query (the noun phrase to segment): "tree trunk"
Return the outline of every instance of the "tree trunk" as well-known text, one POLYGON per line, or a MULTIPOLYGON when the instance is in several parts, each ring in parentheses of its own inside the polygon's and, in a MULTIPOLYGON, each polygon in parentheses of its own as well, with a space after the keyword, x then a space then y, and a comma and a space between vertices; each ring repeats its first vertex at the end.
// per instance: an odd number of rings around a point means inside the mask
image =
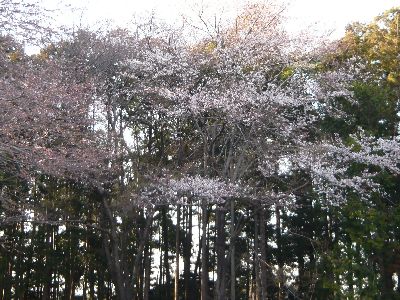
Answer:
POLYGON ((190 275, 191 277, 190 270, 191 263, 190 261, 191 257, 192 239, 192 207, 189 205, 187 208, 189 212, 188 211, 187 218, 187 224, 186 235, 184 245, 184 276, 185 296, 185 300, 193 299, 193 291, 191 288, 190 275))
POLYGON ((235 292, 236 280, 235 267, 236 269, 235 262, 235 235, 234 237, 235 231, 235 218, 234 205, 234 201, 232 198, 230 205, 231 218, 230 231, 230 236, 231 234, 230 241, 230 251, 231 255, 230 257, 231 259, 230 264, 231 262, 230 269, 230 298, 231 300, 235 300, 235 292))
POLYGON ((381 254, 382 256, 380 266, 381 272, 381 282, 382 280, 381 289, 382 299, 394 299, 394 289, 395 287, 393 279, 394 269, 392 265, 393 265, 393 254, 392 250, 388 248, 384 249, 382 253, 381 254))
POLYGON ((216 294, 216 298, 219 300, 225 300, 226 296, 225 287, 225 212, 220 208, 219 210, 217 207, 216 214, 216 229, 217 233, 216 242, 217 267, 217 271, 216 294))
POLYGON ((284 282, 282 281, 284 280, 283 275, 283 263, 282 252, 282 248, 281 231, 282 233, 281 226, 281 218, 279 206, 276 203, 275 209, 276 221, 276 225, 277 253, 278 273, 278 300, 282 300, 283 298, 282 291, 284 282))
POLYGON ((255 269, 254 279, 256 287, 255 290, 255 300, 260 300, 261 298, 261 286, 260 269, 259 248, 259 242, 258 244, 259 236, 259 220, 258 215, 256 212, 254 215, 254 271, 255 269))
POLYGON ((103 244, 106 255, 106 258, 111 272, 111 277, 114 283, 117 295, 117 299, 124 300, 128 300, 124 284, 124 280, 123 275, 121 271, 121 262, 119 257, 119 253, 117 231, 114 218, 108 204, 105 196, 101 194, 102 198, 103 219, 108 219, 109 226, 105 225, 108 223, 103 224, 103 228, 109 228, 109 234, 103 234, 103 244))
MULTIPOLYGON (((150 210, 147 215, 145 226, 142 233, 140 235, 140 241, 138 246, 137 253, 135 258, 134 265, 132 273, 132 283, 137 282, 137 278, 139 273, 139 269, 141 266, 142 260, 142 256, 150 234, 151 234, 153 217, 154 211, 150 210)), ((131 287, 130 288, 134 291, 134 295, 137 288, 136 286, 136 288, 131 285, 131 287)), ((141 290, 138 294, 142 294, 141 290)), ((141 282, 143 282, 143 275, 142 278, 141 282)))
POLYGON ((94 299, 95 295, 95 276, 94 271, 92 266, 90 264, 89 269, 89 279, 88 277, 89 291, 90 299, 94 299))
POLYGON ((261 265, 260 263, 261 272, 260 276, 261 280, 261 299, 265 300, 268 299, 267 290, 268 285, 267 278, 267 274, 266 253, 266 247, 265 216, 265 212, 263 207, 260 207, 259 212, 259 223, 260 247, 260 251, 261 265))
POLYGON ((175 249, 176 253, 175 262, 175 279, 174 296, 174 300, 178 300, 179 298, 179 260, 180 252, 179 254, 180 244, 180 205, 177 205, 177 215, 176 234, 175 249))
MULTIPOLYGON (((52 274, 51 255, 51 253, 53 248, 54 247, 50 246, 50 248, 46 254, 45 275, 45 281, 43 289, 43 300, 50 300, 51 298, 51 292, 52 274)), ((46 226, 47 231, 46 244, 49 245, 52 245, 52 237, 51 239, 52 227, 50 226, 46 226)))
POLYGON ((163 277, 163 252, 164 248, 162 245, 163 240, 162 237, 162 231, 160 226, 159 233, 159 243, 160 247, 159 266, 159 271, 160 273, 158 285, 159 285, 159 290, 158 288, 159 294, 159 299, 162 299, 162 295, 163 277))
POLYGON ((162 229, 164 248, 164 256, 163 260, 164 264, 164 270, 166 279, 165 286, 166 290, 165 291, 165 295, 167 299, 171 299, 171 277, 169 265, 169 256, 168 258, 169 250, 169 241, 168 232, 167 215, 167 211, 168 207, 162 209, 162 223, 163 231, 162 229))
POLYGON ((143 299, 145 300, 149 300, 149 296, 151 280, 151 255, 152 253, 150 244, 149 243, 145 250, 144 262, 145 266, 145 271, 144 288, 144 292, 143 299))
POLYGON ((208 281, 208 266, 207 243, 207 227, 208 219, 207 204, 206 200, 203 200, 202 205, 202 229, 201 252, 201 300, 207 300, 209 299, 208 292, 209 294, 208 281))

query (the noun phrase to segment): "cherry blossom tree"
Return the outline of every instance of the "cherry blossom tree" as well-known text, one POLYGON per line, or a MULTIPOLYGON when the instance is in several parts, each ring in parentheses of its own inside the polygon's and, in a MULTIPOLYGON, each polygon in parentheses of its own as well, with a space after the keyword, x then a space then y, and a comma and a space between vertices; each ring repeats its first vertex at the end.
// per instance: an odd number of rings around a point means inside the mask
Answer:
MULTIPOLYGON (((324 195, 330 195, 330 200, 336 202, 343 197, 345 189, 366 193, 369 189, 377 188, 370 173, 350 174, 348 170, 354 162, 371 164, 396 172, 398 163, 396 156, 399 142, 386 140, 372 141, 364 138, 350 147, 337 140, 315 140, 318 133, 318 122, 329 116, 345 116, 343 112, 332 105, 337 98, 346 98, 353 101, 350 84, 354 75, 343 69, 318 71, 312 61, 319 60, 316 51, 309 51, 310 56, 293 50, 299 49, 298 40, 292 41, 279 27, 279 13, 264 6, 252 6, 228 28, 221 28, 194 46, 188 47, 184 42, 168 37, 146 38, 146 42, 135 57, 125 62, 127 68, 124 74, 133 80, 134 86, 133 93, 140 99, 145 99, 156 113, 166 116, 166 122, 177 123, 190 123, 197 135, 197 142, 191 156, 197 160, 187 165, 188 182, 192 173, 203 177, 202 185, 213 192, 220 179, 226 180, 227 184, 252 185, 259 192, 252 202, 263 206, 289 198, 297 187, 279 191, 273 181, 285 174, 302 170, 310 173, 313 182, 299 182, 299 188, 306 184, 311 184, 324 195), (389 151, 389 144, 395 147, 389 151)), ((224 299, 225 287, 218 284, 224 282, 224 270, 225 251, 219 248, 217 268, 217 298, 224 299)), ((262 263, 265 259, 264 249, 259 262, 262 270, 260 293, 266 297, 266 282, 268 276, 262 263)), ((204 271, 202 296, 208 297, 207 276, 204 271)), ((222 215, 227 202, 218 201, 217 214, 222 215)), ((210 195, 203 206, 203 216, 207 215, 207 203, 215 203, 210 195)), ((224 228, 225 221, 217 216, 217 228, 224 228)), ((224 244, 225 238, 221 229, 219 236, 219 244, 224 244)), ((233 199, 227 190, 225 197, 220 194, 219 199, 233 199)), ((265 248, 265 240, 261 240, 259 248, 265 248)), ((233 198, 247 197, 240 193, 233 198)), ((192 193, 196 194, 196 187, 192 186, 192 193)), ((223 193, 224 189, 219 187, 218 192, 223 193)), ((178 159, 179 153, 172 153, 178 159)), ((205 245, 201 252, 205 255, 205 245)), ((207 232, 204 226, 201 232, 207 232)), ((203 265, 206 259, 203 255, 203 265)))

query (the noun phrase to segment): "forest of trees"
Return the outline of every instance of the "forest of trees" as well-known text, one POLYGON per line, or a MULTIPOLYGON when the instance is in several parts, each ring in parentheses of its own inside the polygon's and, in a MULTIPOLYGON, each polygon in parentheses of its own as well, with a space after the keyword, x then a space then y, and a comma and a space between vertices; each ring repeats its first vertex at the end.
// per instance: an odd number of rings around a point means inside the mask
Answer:
POLYGON ((341 40, 331 41, 303 34, 294 36, 285 32, 283 9, 279 4, 250 4, 228 25, 208 20, 200 14, 200 26, 189 20, 180 28, 168 26, 152 16, 128 29, 94 30, 83 28, 58 32, 43 21, 50 12, 23 1, 0 0, 0 299, 117 299, 122 300, 177 299, 400 299, 400 28, 400 7, 386 11, 369 24, 350 24, 341 40), (41 42, 40 54, 27 55, 22 45, 41 42))

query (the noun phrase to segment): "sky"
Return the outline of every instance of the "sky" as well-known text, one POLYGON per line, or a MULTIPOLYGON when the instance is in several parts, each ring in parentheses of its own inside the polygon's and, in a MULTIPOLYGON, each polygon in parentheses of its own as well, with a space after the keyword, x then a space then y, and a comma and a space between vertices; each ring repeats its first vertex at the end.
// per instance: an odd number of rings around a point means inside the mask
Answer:
MULTIPOLYGON (((224 19, 228 19, 237 16, 243 6, 256 0, 37 0, 47 9, 54 10, 54 23, 59 26, 75 27, 90 26, 94 28, 99 27, 121 27, 128 28, 134 19, 138 20, 152 14, 170 24, 179 25, 182 21, 182 15, 189 16, 195 22, 200 22, 198 16, 200 11, 209 16, 218 16, 224 19)), ((393 7, 400 6, 400 0, 258 0, 258 2, 279 1, 286 7, 284 14, 287 18, 285 25, 287 31, 294 33, 304 30, 333 39, 340 38, 344 34, 346 25, 354 21, 369 22, 376 16, 393 7)), ((26 45, 25 49, 28 54, 33 54, 39 52, 39 46, 26 45)))
MULTIPOLYGON (((56 21, 64 25, 79 25, 94 24, 98 21, 109 20, 112 25, 126 26, 133 16, 140 17, 152 12, 169 23, 178 23, 182 15, 196 15, 202 8, 206 13, 231 15, 237 13, 243 5, 250 2, 242 0, 191 0, 85 0, 41 0, 46 7, 53 8, 61 7, 56 21), (79 9, 72 13, 64 7, 68 5, 79 9)), ((327 31, 333 31, 333 36, 338 37, 342 35, 347 24, 354 21, 369 22, 377 15, 395 6, 400 6, 400 0, 283 0, 287 5, 286 14, 288 18, 287 26, 289 30, 295 30, 313 25, 316 30, 327 31)))
POLYGON ((307 24, 313 24, 317 23, 321 28, 332 29, 334 37, 339 37, 343 35, 347 24, 357 21, 364 22, 368 22, 372 21, 374 17, 393 7, 400 6, 400 0, 318 0, 292 0, 288 10, 289 14, 293 19, 293 25, 299 24, 303 25, 307 24))

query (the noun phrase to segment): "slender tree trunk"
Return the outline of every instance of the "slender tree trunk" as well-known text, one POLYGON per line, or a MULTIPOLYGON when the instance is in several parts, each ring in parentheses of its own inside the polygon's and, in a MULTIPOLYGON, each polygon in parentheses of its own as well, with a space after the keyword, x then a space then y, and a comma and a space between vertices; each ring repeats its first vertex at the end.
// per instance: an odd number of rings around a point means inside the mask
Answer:
POLYGON ((7 270, 6 271, 5 275, 4 292, 4 299, 11 299, 12 280, 12 272, 13 270, 12 257, 10 253, 8 256, 7 254, 8 259, 6 265, 7 270))
POLYGON ((304 255, 303 253, 298 255, 298 260, 297 258, 299 274, 298 275, 298 295, 301 297, 305 297, 307 291, 306 287, 307 283, 305 283, 309 280, 306 281, 305 276, 305 268, 304 255))
POLYGON ((135 278, 132 278, 132 282, 136 282, 136 285, 133 287, 132 288, 134 292, 133 294, 133 298, 139 300, 143 300, 144 282, 145 263, 144 260, 145 260, 141 254, 140 257, 141 255, 141 260, 140 258, 138 269, 137 269, 135 278), (136 281, 135 279, 136 277, 136 281))
POLYGON ((85 273, 83 280, 83 287, 82 294, 83 300, 87 300, 87 277, 85 273))
POLYGON ((255 272, 254 277, 255 285, 255 295, 254 299, 256 300, 260 300, 261 298, 261 286, 260 269, 259 248, 259 241, 258 243, 259 237, 259 220, 258 215, 256 212, 254 215, 254 266, 255 272))
POLYGON ((45 281, 43 289, 43 300, 50 300, 51 298, 51 290, 52 274, 50 258, 50 254, 53 248, 52 245, 52 239, 51 237, 52 229, 50 226, 46 226, 47 230, 47 232, 46 243, 48 248, 50 244, 50 248, 46 254, 45 276, 45 281))
POLYGON ((176 253, 175 262, 175 275, 174 300, 178 300, 179 298, 179 269, 180 243, 180 205, 177 205, 177 215, 176 234, 175 249, 176 253))
MULTIPOLYGON (((353 298, 355 297, 354 284, 355 284, 354 279, 355 278, 353 270, 352 263, 350 263, 349 266, 349 268, 346 276, 350 297, 353 298)), ((355 257, 352 255, 351 254, 349 258, 351 262, 354 261, 355 257)), ((347 246, 350 248, 350 252, 351 250, 351 244, 347 246)))
POLYGON ((208 266, 207 243, 207 228, 208 218, 207 205, 206 200, 203 200, 202 207, 202 229, 201 252, 201 300, 207 300, 209 299, 208 292, 209 294, 208 281, 208 266))
POLYGON ((250 271, 251 269, 249 264, 247 261, 247 269, 246 276, 245 287, 246 295, 245 293, 246 298, 245 299, 249 300, 250 298, 251 293, 250 284, 251 271, 250 271))
POLYGON ((395 294, 394 290, 395 287, 394 282, 392 277, 394 272, 393 267, 393 251, 387 248, 385 249, 384 249, 381 255, 382 255, 380 266, 381 270, 381 283, 382 281, 381 287, 382 299, 394 299, 395 294))
POLYGON ((3 300, 3 296, 5 293, 5 288, 7 277, 7 273, 6 266, 8 261, 8 257, 6 256, 4 256, 4 258, 1 264, 0 265, 0 300, 3 300))
MULTIPOLYGON (((25 287, 24 280, 25 282, 26 278, 24 275, 26 267, 24 261, 24 256, 28 253, 23 254, 16 258, 15 269, 15 275, 14 277, 16 281, 14 287, 15 285, 15 298, 18 299, 23 299, 24 295, 25 287)), ((19 232, 19 234, 22 238, 25 235, 24 230, 24 222, 22 221, 16 225, 19 232)), ((18 248, 23 249, 24 249, 23 240, 25 239, 21 238, 19 239, 18 240, 18 248)))
POLYGON ((163 229, 162 231, 163 235, 164 249, 164 256, 163 260, 164 264, 164 269, 166 280, 165 284, 166 290, 166 291, 165 295, 167 299, 171 299, 171 277, 169 265, 169 256, 168 258, 169 252, 169 241, 168 232, 167 215, 167 211, 167 207, 162 209, 162 225, 163 229))
POLYGON ((235 300, 235 294, 236 280, 235 267, 236 269, 235 262, 235 238, 234 234, 235 230, 235 215, 234 206, 235 202, 232 198, 230 205, 231 218, 230 229, 230 236, 231 234, 230 241, 230 247, 231 259, 230 264, 231 262, 230 269, 230 273, 231 271, 230 278, 230 298, 231 300, 235 300))
POLYGON ((281 231, 282 233, 281 226, 281 216, 279 206, 276 204, 275 208, 276 224, 277 247, 277 253, 278 273, 278 300, 282 300, 283 296, 282 292, 284 281, 283 283, 284 278, 283 277, 283 263, 282 252, 282 248, 281 231))
POLYGON ((89 291, 90 299, 94 299, 95 295, 95 276, 94 271, 92 266, 90 264, 89 269, 89 279, 88 277, 89 291))
MULTIPOLYGON (((108 299, 106 295, 106 284, 104 280, 104 278, 101 273, 100 273, 98 269, 97 272, 99 274, 101 274, 101 276, 99 276, 97 287, 97 295, 98 299, 108 299)), ((94 294, 94 289, 93 292, 94 294)), ((94 297, 93 299, 95 299, 94 297)))
POLYGON ((191 257, 192 237, 192 207, 189 205, 187 208, 189 213, 187 215, 187 225, 185 241, 184 246, 184 276, 185 296, 185 300, 193 299, 193 289, 191 289, 190 270, 191 263, 190 261, 191 257))
POLYGON ((261 270, 261 299, 265 300, 268 298, 267 291, 268 284, 267 279, 267 275, 266 254, 266 247, 265 216, 265 212, 263 207, 260 207, 259 212, 259 222, 260 248, 260 252, 261 262, 260 266, 261 270))
MULTIPOLYGON (((124 284, 124 280, 123 275, 121 269, 121 262, 119 257, 119 253, 117 231, 114 218, 107 202, 106 198, 102 195, 102 205, 104 217, 108 219, 109 226, 109 235, 103 234, 103 243, 106 256, 111 273, 112 278, 116 289, 117 298, 121 300, 128 300, 124 284)), ((104 228, 108 228, 105 225, 104 228)))
POLYGON ((152 225, 154 212, 151 209, 147 214, 145 225, 143 229, 140 234, 140 241, 138 247, 136 256, 134 262, 134 266, 132 272, 132 283, 136 282, 136 286, 133 286, 133 284, 127 285, 133 292, 134 296, 136 294, 142 297, 143 293, 144 277, 144 272, 145 264, 143 261, 142 257, 144 250, 152 231, 152 225), (138 270, 141 269, 141 272, 138 270), (141 276, 138 275, 141 274, 141 276))
POLYGON ((152 253, 151 246, 149 243, 147 247, 146 247, 144 259, 145 263, 145 271, 144 288, 144 292, 143 299, 145 300, 149 300, 149 296, 151 280, 151 255, 152 253))
POLYGON ((72 271, 73 273, 72 262, 73 258, 72 249, 72 243, 71 232, 68 226, 66 228, 67 232, 69 231, 68 245, 69 247, 68 252, 66 276, 65 277, 65 285, 64 294, 65 300, 71 300, 72 294, 73 280, 73 276, 72 271))
POLYGON ((159 242, 160 248, 159 265, 160 275, 158 284, 159 286, 159 299, 162 300, 162 296, 163 278, 163 252, 164 248, 162 245, 163 240, 162 237, 162 232, 160 227, 159 234, 159 242))
POLYGON ((217 273, 216 294, 216 298, 219 300, 225 300, 226 296, 225 285, 225 225, 225 211, 217 208, 216 215, 216 229, 217 233, 216 242, 217 267, 217 273))

